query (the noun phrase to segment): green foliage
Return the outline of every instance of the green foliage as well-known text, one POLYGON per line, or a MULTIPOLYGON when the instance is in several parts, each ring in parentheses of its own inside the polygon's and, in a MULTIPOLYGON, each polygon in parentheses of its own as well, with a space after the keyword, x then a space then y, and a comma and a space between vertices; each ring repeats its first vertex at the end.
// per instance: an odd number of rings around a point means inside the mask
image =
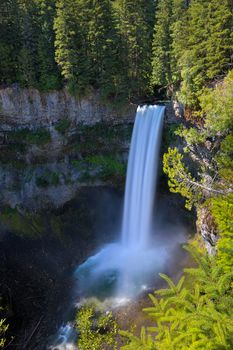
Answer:
POLYGON ((124 104, 128 98, 132 99, 134 94, 138 96, 144 96, 147 91, 151 68, 150 60, 154 11, 154 4, 153 0, 147 1, 118 0, 113 2, 109 0, 74 0, 37 0, 27 1, 8 0, 1 3, 0 28, 1 33, 0 44, 1 63, 0 70, 0 83, 7 84, 17 82, 26 87, 35 87, 43 91, 58 89, 62 86, 61 74, 63 76, 63 83, 67 84, 70 92, 77 96, 87 95, 94 90, 98 90, 103 101, 116 105, 124 104))
POLYGON ((140 96, 149 93, 149 83, 151 72, 151 57, 154 13, 154 2, 151 0, 146 1, 140 0, 136 1, 132 0, 116 0, 118 27, 122 40, 122 55, 123 61, 122 72, 125 77, 125 86, 128 91, 128 95, 130 100, 140 96))
POLYGON ((90 181, 90 182, 98 180, 104 181, 106 183, 122 185, 124 183, 126 172, 126 165, 120 161, 119 161, 117 156, 97 154, 98 155, 91 155, 87 156, 81 160, 72 160, 72 164, 76 169, 80 171, 80 175, 77 181, 83 182, 90 181))
POLYGON ((54 58, 54 42, 53 23, 55 12, 55 0, 36 0, 30 1, 24 0, 19 2, 18 3, 18 29, 20 37, 18 55, 18 81, 24 86, 33 86, 45 91, 61 87, 60 76, 54 58))
POLYGON ((60 182, 60 178, 58 173, 47 170, 44 174, 36 178, 36 185, 39 187, 43 187, 45 188, 49 186, 58 186, 60 182))
POLYGON ((149 296, 152 302, 153 306, 144 310, 155 324, 151 327, 142 328, 142 333, 140 339, 128 332, 120 332, 128 338, 129 344, 120 349, 125 350, 137 349, 144 350, 154 349, 159 350, 188 350, 192 349, 205 350, 230 350, 233 345, 233 323, 231 315, 233 304, 233 293, 232 289, 233 277, 233 273, 224 273, 222 269, 216 265, 214 260, 204 256, 199 253, 194 248, 186 247, 192 254, 198 265, 197 268, 185 269, 186 277, 182 276, 177 285, 166 275, 161 274, 161 276, 167 283, 169 287, 157 291, 149 296), (192 284, 185 283, 185 279, 190 276, 192 279, 192 284))
POLYGON ((150 11, 153 2, 149 0, 148 4, 131 1, 117 1, 113 4, 110 0, 99 1, 83 0, 69 1, 59 0, 57 6, 57 15, 55 20, 56 44, 56 60, 61 68, 62 74, 68 83, 69 89, 73 94, 79 95, 88 94, 93 88, 99 90, 101 96, 104 101, 120 101, 132 96, 133 93, 140 94, 144 93, 148 82, 150 67, 151 25, 150 20, 151 16, 150 11))
MULTIPOLYGON (((8 329, 9 325, 7 324, 6 323, 6 319, 0 319, 0 348, 4 348, 4 347, 6 340, 5 338, 5 334, 8 329)), ((1 311, 1 307, 0 309, 1 311)))
POLYGON ((93 307, 86 305, 78 311, 76 321, 77 329, 79 334, 78 341, 78 348, 81 350, 93 350, 106 349, 117 350, 116 338, 117 330, 117 325, 113 319, 111 312, 107 313, 99 313, 95 311, 93 307))
POLYGON ((38 59, 39 69, 38 75, 39 75, 37 86, 41 91, 47 91, 61 88, 62 85, 60 73, 56 64, 55 59, 55 51, 54 44, 55 36, 53 28, 56 9, 55 7, 56 1, 52 0, 36 0, 36 4, 38 7, 38 20, 40 29, 39 30, 39 34, 37 48, 38 59))
POLYGON ((171 59, 170 55, 171 47, 171 33, 172 7, 172 0, 160 0, 157 7, 156 11, 156 15, 154 33, 153 43, 152 62, 152 74, 151 81, 152 85, 159 86, 167 87, 172 82, 171 75, 171 69, 170 65, 171 59))
POLYGON ((60 133, 63 135, 64 135, 69 128, 71 124, 71 121, 69 119, 65 118, 62 119, 56 124, 55 129, 60 133))
POLYGON ((75 93, 83 94, 87 88, 89 77, 89 58, 86 54, 86 48, 84 44, 86 32, 86 28, 82 26, 81 16, 82 14, 82 1, 65 1, 61 0, 57 2, 57 11, 54 26, 56 36, 55 43, 55 54, 56 60, 61 69, 62 76, 68 83, 70 92, 75 93))
POLYGON ((205 126, 208 131, 210 135, 216 135, 217 133, 221 133, 221 135, 225 135, 233 131, 233 120, 232 116, 233 106, 233 97, 232 99, 233 91, 233 70, 231 70, 222 82, 218 83, 214 89, 205 89, 203 93, 200 97, 200 103, 203 113, 206 115, 205 120, 205 126))
POLYGON ((95 167, 99 167, 100 168, 99 172, 98 177, 104 181, 110 181, 114 183, 117 182, 123 182, 126 172, 126 168, 125 164, 123 164, 115 158, 111 156, 95 155, 97 156, 91 156, 87 157, 87 160, 91 167, 94 165, 95 167))
POLYGON ((0 6, 0 55, 1 59, 0 70, 0 84, 7 84, 15 82, 17 74, 17 54, 19 50, 19 34, 17 25, 18 15, 18 9, 16 0, 10 0, 6 1, 1 1, 0 6))
POLYGON ((186 142, 188 147, 192 146, 195 144, 204 144, 204 143, 206 139, 207 135, 204 131, 199 129, 195 127, 189 128, 185 128, 182 124, 179 129, 176 130, 176 135, 177 135, 185 139, 186 142))
POLYGON ((205 116, 204 123, 198 126, 188 127, 181 126, 176 132, 180 137, 184 138, 186 145, 184 150, 192 159, 196 168, 196 174, 195 179, 190 175, 191 162, 189 162, 189 170, 183 163, 184 156, 176 150, 169 149, 164 156, 164 172, 169 176, 169 186, 173 192, 177 192, 188 199, 188 205, 194 203, 198 204, 202 198, 211 197, 218 195, 227 194, 231 191, 233 176, 233 163, 232 158, 233 138, 231 134, 233 129, 233 125, 232 112, 233 108, 232 99, 233 88, 232 71, 230 71, 224 80, 213 89, 206 89, 200 99, 200 103, 202 107, 201 113, 205 116))
POLYGON ((145 327, 142 327, 141 329, 140 338, 136 336, 128 331, 119 331, 120 335, 128 339, 128 343, 120 348, 122 349, 120 350, 155 350, 159 349, 157 348, 152 336, 147 332, 145 327))
POLYGON ((165 149, 167 149, 170 145, 175 143, 177 140, 177 131, 179 127, 176 123, 172 124, 167 125, 169 126, 164 127, 163 133, 162 138, 163 136, 162 143, 162 147, 165 149))
POLYGON ((186 208, 191 209, 193 204, 198 202, 202 195, 202 191, 198 188, 198 184, 194 178, 193 178, 188 169, 184 164, 183 159, 183 154, 179 153, 177 148, 173 149, 169 148, 167 153, 164 154, 163 159, 163 169, 165 173, 169 178, 168 182, 170 191, 175 193, 179 193, 186 198, 186 208))
POLYGON ((182 102, 191 107, 196 109, 200 108, 198 99, 201 95, 204 87, 208 85, 210 81, 218 80, 226 74, 232 65, 231 59, 233 51, 233 45, 232 26, 233 20, 232 9, 228 0, 225 0, 220 3, 218 0, 195 0, 191 1, 177 0, 158 0, 157 4, 152 57, 152 64, 153 68, 152 72, 151 81, 154 86, 166 87, 169 94, 174 93, 174 87, 176 91, 180 88, 178 95, 182 102))
POLYGON ((233 141, 233 137, 230 133, 221 143, 220 149, 217 154, 216 156, 216 160, 219 168, 219 173, 222 181, 222 185, 225 187, 231 187, 231 186, 233 182, 233 161, 232 157, 233 141))
POLYGON ((177 64, 180 70, 182 79, 180 96, 183 102, 195 108, 198 103, 198 97, 201 95, 203 87, 207 84, 208 81, 213 80, 228 71, 233 48, 233 37, 231 33, 232 21, 232 15, 228 0, 221 1, 221 3, 217 0, 196 0, 190 2, 187 12, 186 21, 183 25, 185 28, 185 37, 174 39, 173 47, 177 57, 177 64))
POLYGON ((210 209, 213 216, 218 226, 219 232, 221 238, 217 244, 217 260, 220 266, 221 266, 227 271, 231 271, 233 266, 233 220, 232 222, 233 214, 233 194, 229 194, 228 196, 213 198, 210 201, 210 209))
POLYGON ((77 95, 81 95, 89 93, 94 88, 100 90, 101 97, 105 99, 110 98, 116 98, 122 88, 121 85, 122 76, 121 71, 123 64, 121 57, 120 43, 116 28, 112 5, 111 1, 107 0, 101 1, 97 0, 93 1, 75 0, 77 1, 67 1, 59 0, 58 7, 57 16, 55 20, 56 43, 56 59, 62 70, 62 74, 68 83, 70 92, 77 95))
POLYGON ((171 43, 170 48, 171 48, 170 57, 170 65, 172 77, 172 82, 177 91, 179 89, 181 82, 181 71, 182 73, 181 67, 178 63, 180 58, 180 52, 183 52, 186 47, 188 34, 187 32, 188 26, 186 25, 188 21, 187 11, 190 1, 178 0, 173 0, 172 13, 172 18, 170 22, 171 43))
POLYGON ((51 137, 50 133, 47 129, 43 128, 38 129, 34 131, 30 130, 26 128, 27 129, 21 129, 14 132, 10 134, 11 140, 16 143, 20 143, 28 145, 30 145, 34 144, 39 146, 43 146, 45 145, 50 141, 51 137))
POLYGON ((144 1, 126 0, 87 0, 31 0, 8 0, 1 3, 0 28, 1 35, 0 42, 1 65, 0 70, 0 82, 4 84, 19 82, 24 86, 32 86, 44 91, 61 88, 62 84, 59 67, 63 78, 63 83, 68 84, 70 92, 77 96, 88 94, 97 88, 103 101, 113 104, 151 95, 150 80, 154 87, 167 87, 170 95, 180 84, 181 88, 180 95, 183 101, 190 106, 198 107, 198 99, 203 89, 209 82, 224 76, 230 68, 233 44, 232 25, 232 9, 229 1, 205 0, 184 1, 180 0, 158 0, 156 4, 153 0, 144 1), (154 38, 152 33, 155 19, 154 38))
POLYGON ((13 232, 20 235, 25 236, 25 235, 31 237, 35 236, 40 236, 44 231, 44 223, 40 215, 36 213, 27 211, 21 211, 16 208, 14 209, 10 208, 6 208, 1 211, 0 216, 1 222, 8 228, 10 232, 13 232))

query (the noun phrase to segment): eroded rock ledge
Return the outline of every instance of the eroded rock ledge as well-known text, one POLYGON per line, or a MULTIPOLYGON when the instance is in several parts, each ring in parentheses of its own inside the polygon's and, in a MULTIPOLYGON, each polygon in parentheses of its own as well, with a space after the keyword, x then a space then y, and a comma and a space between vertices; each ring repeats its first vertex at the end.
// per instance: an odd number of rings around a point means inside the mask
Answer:
POLYGON ((128 122, 133 120, 135 114, 136 106, 134 105, 127 106, 122 110, 115 109, 103 104, 96 93, 79 100, 70 95, 66 89, 58 91, 53 91, 46 93, 40 92, 36 89, 23 89, 16 85, 14 86, 0 89, 0 124, 2 129, 9 130, 13 127, 31 128, 49 127, 56 123, 63 118, 67 118, 75 125, 82 123, 86 125, 92 125, 101 122, 128 122))
MULTIPOLYGON (((79 100, 70 95, 66 89, 44 93, 34 89, 23 89, 15 85, 10 87, 0 88, 0 207, 21 208, 28 210, 38 210, 50 208, 59 208, 76 196, 78 189, 84 186, 101 185, 124 185, 124 180, 131 135, 137 106, 129 104, 123 108, 116 108, 103 104, 96 93, 79 100)), ((175 123, 180 121, 180 116, 177 116, 177 105, 172 103, 167 105, 165 122, 168 128, 175 123)))

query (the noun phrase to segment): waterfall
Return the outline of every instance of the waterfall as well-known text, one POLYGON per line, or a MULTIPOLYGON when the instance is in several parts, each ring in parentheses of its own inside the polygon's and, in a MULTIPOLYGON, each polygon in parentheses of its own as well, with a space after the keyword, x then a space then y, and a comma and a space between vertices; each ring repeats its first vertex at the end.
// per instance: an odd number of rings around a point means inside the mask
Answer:
MULTIPOLYGON (((120 242, 109 244, 106 246, 95 255, 91 257, 76 269, 75 275, 78 280, 78 289, 88 296, 98 295, 99 291, 105 289, 113 295, 115 294, 114 303, 119 306, 119 302, 127 300, 146 288, 147 284, 150 280, 152 275, 159 271, 167 257, 167 253, 163 246, 160 246, 159 241, 156 242, 156 247, 150 239, 152 231, 152 217, 154 202, 154 198, 158 168, 158 164, 161 134, 165 107, 155 106, 148 106, 138 107, 134 127, 131 144, 128 164, 121 237, 120 242)), ((49 349, 56 350, 76 350, 74 329, 69 325, 61 327, 56 337, 54 345, 50 346, 49 349)))
POLYGON ((164 111, 165 107, 149 105, 149 106, 138 107, 134 127, 131 144, 128 164, 125 197, 122 231, 122 242, 124 246, 133 247, 146 248, 149 242, 149 238, 151 231, 152 219, 152 215, 156 182, 158 170, 158 162, 164 111))
POLYGON ((132 137, 128 164, 122 225, 121 239, 116 243, 109 244, 81 265, 76 269, 76 275, 79 282, 79 289, 83 290, 85 295, 93 295, 97 292, 104 289, 109 295, 114 293, 121 298, 133 296, 146 286, 155 270, 160 269, 165 259, 166 255, 162 247, 159 247, 159 242, 151 242, 153 208, 156 183, 158 168, 158 162, 163 119, 165 107, 149 105, 149 106, 138 107, 132 137))

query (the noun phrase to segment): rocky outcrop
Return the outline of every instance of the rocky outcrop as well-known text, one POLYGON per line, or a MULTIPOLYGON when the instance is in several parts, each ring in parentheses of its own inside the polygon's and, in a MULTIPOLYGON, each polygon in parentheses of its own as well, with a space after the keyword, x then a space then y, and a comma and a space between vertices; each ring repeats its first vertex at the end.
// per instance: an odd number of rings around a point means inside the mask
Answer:
POLYGON ((70 164, 60 163, 48 163, 44 165, 30 166, 26 166, 22 169, 16 169, 11 166, 2 166, 0 172, 0 200, 1 206, 8 206, 12 208, 21 207, 27 208, 29 210, 34 210, 50 208, 58 208, 62 206, 73 198, 79 188, 86 185, 85 181, 80 181, 82 173, 70 164))
POLYGON ((198 231, 201 235, 205 243, 206 248, 209 254, 211 255, 215 255, 216 253, 216 244, 219 238, 217 230, 217 227, 213 217, 207 205, 198 208, 197 215, 198 218, 197 223, 197 229, 198 231))
POLYGON ((175 100, 174 100, 169 103, 166 104, 165 120, 165 124, 175 124, 180 123, 184 115, 184 108, 182 104, 175 100))
POLYGON ((120 167, 119 173, 122 177, 121 163, 125 163, 129 145, 130 133, 126 129, 130 129, 135 116, 136 106, 132 105, 126 106, 120 110, 112 107, 101 102, 98 94, 93 94, 79 100, 70 95, 66 89, 44 93, 34 89, 22 89, 17 85, 0 89, 0 205, 14 208, 22 205, 33 210, 50 207, 59 207, 74 197, 79 187, 87 185, 108 183, 112 167, 120 167))
POLYGON ((26 128, 33 129, 43 127, 48 128, 63 118, 69 119, 73 124, 77 125, 81 123, 88 125, 92 125, 101 122, 128 122, 133 120, 135 115, 136 105, 131 105, 123 110, 114 109, 109 106, 102 104, 97 94, 93 94, 79 100, 69 94, 67 90, 65 89, 43 93, 35 89, 23 89, 16 85, 16 86, 0 89, 0 128, 3 130, 10 130, 14 127, 26 128))
MULTIPOLYGON (((111 181, 119 186, 124 180, 127 158, 133 123, 137 105, 128 105, 121 109, 111 107, 102 103, 99 98, 98 94, 93 94, 79 100, 70 95, 65 88, 59 91, 54 91, 43 93, 35 89, 22 89, 17 85, 0 89, 0 206, 9 206, 13 208, 22 206, 36 210, 50 207, 55 208, 61 207, 68 201, 74 198, 79 188, 88 185, 111 184, 111 181)), ((166 107, 164 135, 169 131, 168 138, 172 136, 172 125, 180 122, 176 115, 176 105, 171 102, 166 107)))

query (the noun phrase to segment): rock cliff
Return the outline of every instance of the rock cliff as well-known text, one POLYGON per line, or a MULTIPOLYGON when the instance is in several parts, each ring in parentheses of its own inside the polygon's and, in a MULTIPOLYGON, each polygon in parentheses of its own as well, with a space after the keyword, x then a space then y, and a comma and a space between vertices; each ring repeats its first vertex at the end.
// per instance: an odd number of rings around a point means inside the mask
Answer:
POLYGON ((44 93, 34 89, 22 89, 17 85, 0 89, 0 205, 14 207, 21 206, 35 210, 49 207, 59 207, 74 197, 79 187, 87 185, 108 183, 114 175, 117 183, 123 181, 124 173, 133 121, 135 116, 136 106, 131 105, 118 109, 103 104, 96 93, 78 100, 69 94, 66 89, 44 93))
MULTIPOLYGON (((136 109, 137 105, 129 105, 119 109, 104 105, 96 95, 91 95, 80 100, 76 99, 65 90, 42 93, 35 89, 23 89, 16 85, 0 89, 0 195, 1 221, 6 223, 12 221, 22 226, 21 220, 32 220, 29 212, 36 213, 40 211, 61 208, 64 204, 75 198, 79 189, 85 186, 111 185, 124 186, 129 146, 136 109)), ((176 116, 177 106, 171 103, 166 107, 165 129, 171 131, 174 123, 180 122, 180 118, 176 116)))
POLYGON ((103 104, 99 99, 97 94, 93 94, 79 100, 76 99, 68 93, 66 89, 44 93, 40 92, 35 89, 23 89, 16 85, 14 86, 0 89, 0 116, 1 120, 0 127, 4 130, 11 130, 12 127, 17 127, 34 129, 41 127, 51 127, 63 118, 67 118, 75 125, 82 123, 88 125, 92 125, 101 122, 128 122, 133 120, 135 114, 136 106, 132 105, 122 111, 115 109, 103 104))

